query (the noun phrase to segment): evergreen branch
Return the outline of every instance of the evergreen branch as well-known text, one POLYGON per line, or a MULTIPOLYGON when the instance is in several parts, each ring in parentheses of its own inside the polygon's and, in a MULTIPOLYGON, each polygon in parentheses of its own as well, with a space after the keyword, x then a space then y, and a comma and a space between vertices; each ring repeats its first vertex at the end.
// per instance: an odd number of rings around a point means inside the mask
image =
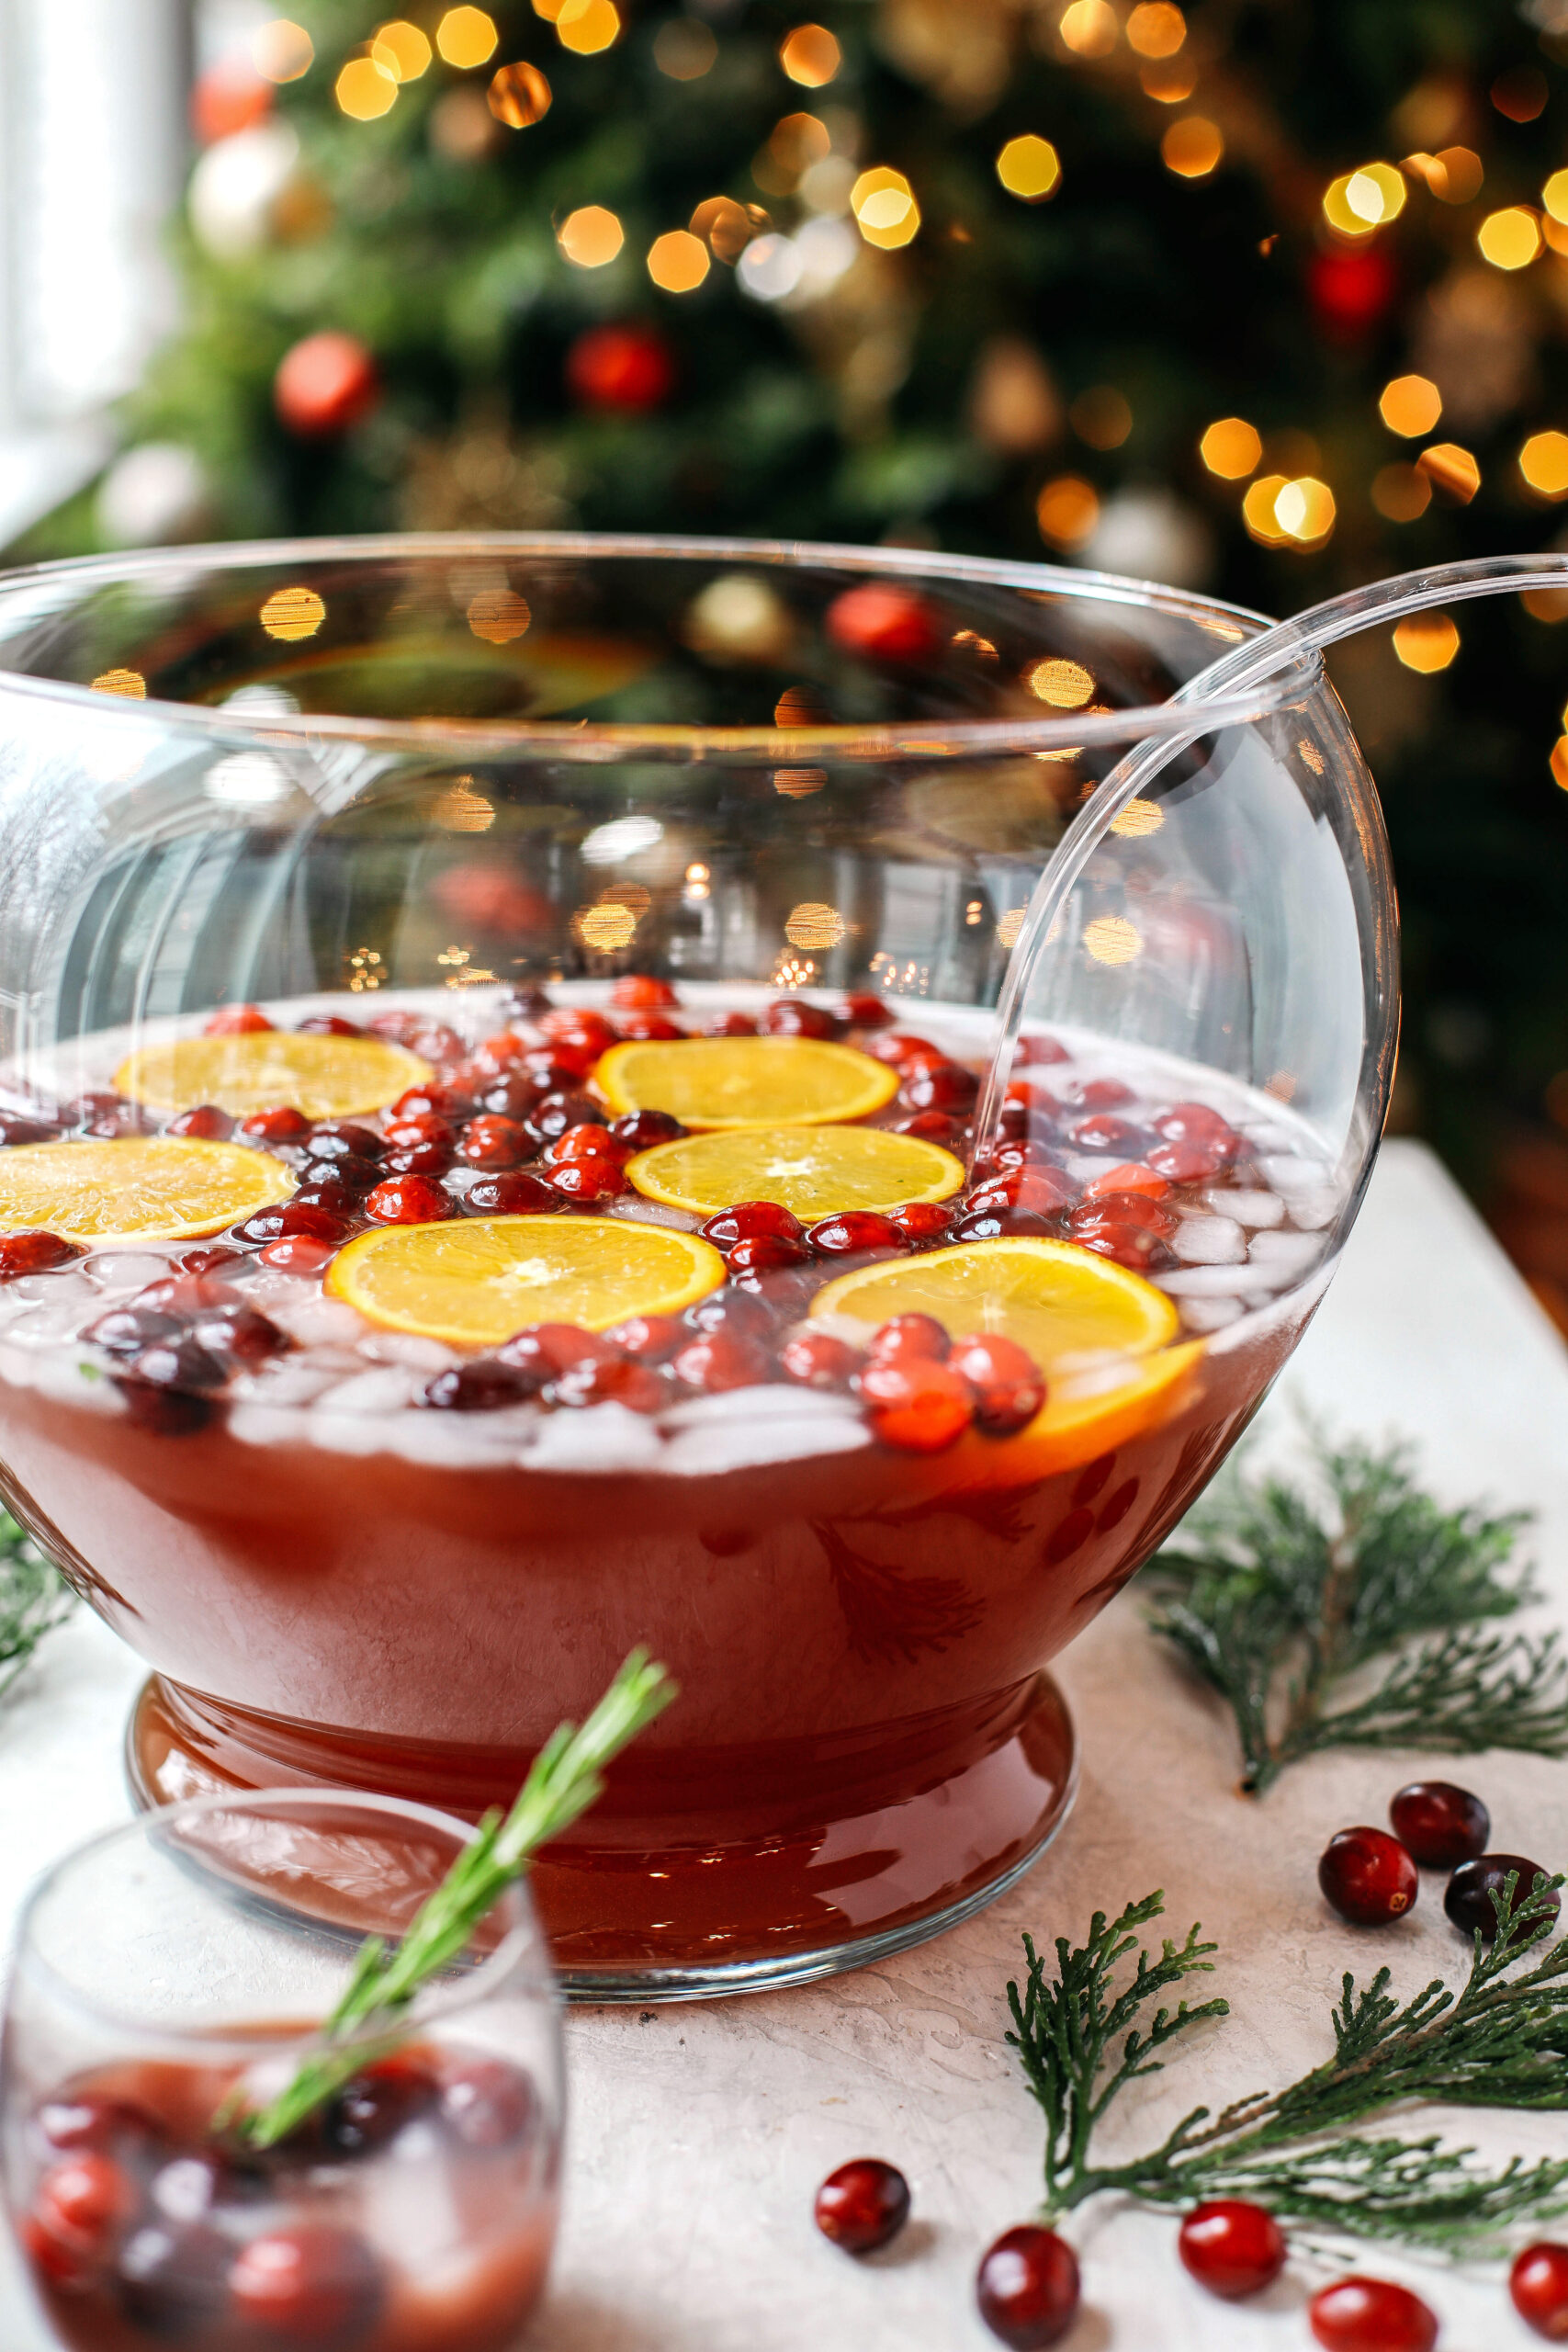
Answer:
POLYGON ((0 1509, 0 1697, 4 1697, 22 1674, 45 1634, 65 1620, 75 1607, 76 1597, 12 1516, 0 1509))
POLYGON ((1477 1505, 1446 1510, 1415 1484, 1408 1447, 1335 1446, 1313 1432, 1316 1496, 1275 1476, 1250 1480, 1233 1465, 1156 1555, 1147 1572, 1156 1598, 1151 1622, 1233 1712, 1243 1752, 1245 1789, 1260 1794, 1291 1762, 1333 1747, 1416 1746, 1459 1754, 1495 1747, 1554 1756, 1568 1753, 1568 1657, 1556 1632, 1537 1637, 1494 1628, 1536 1598, 1529 1570, 1508 1568, 1528 1513, 1489 1514, 1477 1505))
POLYGON ((1157 2145, 1117 2165, 1094 2162, 1093 2135, 1126 2084, 1161 2065, 1152 2053, 1202 2019, 1228 2015, 1224 1999, 1157 2012, 1142 2032, 1131 2021, 1160 1991, 1212 1963, 1195 1926, 1179 1947, 1167 1939, 1156 1958, 1135 1932, 1164 1911, 1159 1893, 1129 1905, 1111 1926, 1096 1912, 1083 1948, 1056 1940, 1057 1974, 1052 1978, 1027 1936, 1024 1991, 1010 1983, 1010 2042, 1046 2121, 1043 2214, 1054 2221, 1094 2195, 1113 2189, 1161 2207, 1224 2195, 1255 2198, 1281 2219, 1449 2252, 1496 2248, 1511 2227, 1568 2211, 1568 2158, 1510 2162, 1495 2172, 1475 2164, 1472 2148, 1446 2148, 1436 2136, 1361 2138, 1348 2130, 1392 2108, 1419 2101, 1554 2112, 1568 2108, 1568 1937, 1553 1939, 1561 1877, 1539 1876, 1526 1894, 1512 1874, 1493 1900, 1499 1926, 1492 1944, 1474 1937, 1469 1973, 1457 1991, 1437 1978, 1403 2004, 1392 1994, 1386 1967, 1363 1988, 1348 1973, 1331 2018, 1335 2046, 1331 2057, 1279 2092, 1248 2094, 1214 2115, 1201 2105, 1182 2117, 1157 2145), (1133 1977, 1117 1989, 1118 1965, 1137 1950, 1133 1977))
POLYGON ((241 2120, 237 2129, 252 2147, 265 2148, 284 2138, 366 2064, 367 2043, 395 2028, 422 1987, 461 1953, 504 1889, 521 1876, 535 1850, 565 1829, 603 1793, 603 1770, 677 1694, 665 1668, 636 1649, 581 1727, 563 1723, 541 1748, 508 1815, 491 1810, 392 1951, 377 1936, 361 1945, 347 1984, 324 2029, 322 2047, 304 2059, 293 2079, 267 2108, 241 2120))

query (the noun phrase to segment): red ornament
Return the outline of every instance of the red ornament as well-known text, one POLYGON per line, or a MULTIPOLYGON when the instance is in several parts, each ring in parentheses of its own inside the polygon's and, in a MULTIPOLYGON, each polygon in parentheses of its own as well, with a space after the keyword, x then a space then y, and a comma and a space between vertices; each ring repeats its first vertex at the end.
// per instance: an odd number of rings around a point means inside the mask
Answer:
POLYGON ((895 667, 915 667, 934 660, 944 648, 947 636, 938 614, 917 592, 891 582, 867 582, 841 594, 828 609, 824 626, 830 639, 844 650, 868 661, 895 667))
POLYGON ((1393 261, 1381 247, 1374 245, 1357 250, 1333 250, 1317 253, 1307 266, 1306 291, 1316 322, 1327 335, 1340 341, 1353 341, 1364 336, 1382 322, 1393 303, 1399 285, 1393 261))
POLYGON ((671 347, 656 329, 647 325, 610 322, 583 331, 572 343, 567 355, 566 374, 570 391, 583 406, 617 413, 642 414, 661 408, 674 388, 676 371, 671 347))
POLYGON ((362 421, 378 402, 381 386, 372 354, 357 337, 330 329, 304 338, 286 353, 274 379, 274 404, 282 424, 296 436, 308 439, 331 438, 362 421))

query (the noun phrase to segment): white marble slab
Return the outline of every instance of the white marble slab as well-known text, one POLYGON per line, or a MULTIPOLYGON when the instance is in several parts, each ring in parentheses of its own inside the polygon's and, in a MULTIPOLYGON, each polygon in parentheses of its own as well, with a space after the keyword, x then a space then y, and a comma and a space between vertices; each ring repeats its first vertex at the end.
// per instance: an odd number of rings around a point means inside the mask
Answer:
MULTIPOLYGON (((1519 1758, 1334 1757, 1300 1766, 1261 1804, 1236 1795, 1235 1751, 1224 1724, 1145 1632, 1134 1593, 1115 1604, 1062 1663, 1087 1755, 1079 1806, 1051 1854, 993 1909, 947 1937, 874 1969, 788 1995, 659 2009, 577 2011, 567 2019, 573 2102, 566 2222, 551 2295, 528 2340, 540 2352, 980 2352, 993 2342, 972 2312, 973 2267, 994 2233, 1031 2213, 1041 2136, 1001 2038, 1020 1933, 1079 1935, 1090 1912, 1164 1884, 1177 1931, 1198 1917, 1224 1946, 1214 1985, 1233 2001, 1234 2019, 1125 2100, 1124 2143, 1139 2145, 1190 2105, 1282 2081, 1328 2051, 1327 2004, 1345 1966, 1369 1973, 1386 1958, 1404 1990, 1462 1964, 1428 1878, 1410 1920, 1375 1938, 1337 1923, 1316 1894, 1315 1857, 1336 1827, 1382 1815, 1393 1789, 1427 1766, 1461 1777, 1490 1801, 1497 1843, 1556 1864, 1568 1859, 1568 1765, 1519 1758), (860 2153, 886 2155, 911 2177, 917 2218, 886 2256, 857 2266, 817 2237, 808 2217, 814 2185, 835 2164, 860 2153)), ((1431 1156, 1406 1142, 1387 1148, 1338 1280, 1266 1417, 1269 1446, 1291 1444, 1292 1396, 1343 1430, 1409 1433, 1432 1486, 1455 1501, 1482 1494, 1540 1512, 1535 1545, 1551 1614, 1568 1623, 1568 1352, 1431 1156)), ((0 1715, 0 1920, 8 1925, 28 1880, 52 1855, 126 1810, 118 1765, 122 1722, 141 1669, 97 1623, 82 1617, 62 1630, 0 1715)), ((1262 2302, 1224 2307, 1180 2272, 1171 2222, 1105 2204, 1074 2218, 1087 2302, 1066 2352, 1286 2352, 1307 2342, 1301 2305, 1326 2273, 1299 2257, 1262 2302)), ((1510 2312, 1495 2268, 1461 2272, 1375 2253, 1363 2265, 1415 2284, 1443 2314, 1442 2352, 1525 2352, 1535 2340, 1510 2312)), ((1440 2118, 1487 2153, 1562 2151, 1563 2118, 1440 2118)), ((0 2253, 0 2349, 45 2352, 50 2339, 26 2304, 7 2245, 0 2253)))

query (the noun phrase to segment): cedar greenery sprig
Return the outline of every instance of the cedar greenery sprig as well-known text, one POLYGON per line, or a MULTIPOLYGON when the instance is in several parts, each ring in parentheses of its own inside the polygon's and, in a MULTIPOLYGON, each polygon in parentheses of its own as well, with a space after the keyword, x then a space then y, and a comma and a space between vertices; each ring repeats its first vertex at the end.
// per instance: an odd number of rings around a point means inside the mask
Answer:
POLYGON ((665 1668, 638 1648, 630 1655, 582 1726, 562 1724, 540 1750, 508 1815, 489 1812, 442 1882, 419 1910, 394 1951, 375 1935, 360 1946, 347 1984, 324 2030, 321 2047, 308 2055, 287 2087, 264 2109, 240 2120, 234 2128, 250 2145, 264 2149, 283 2139, 366 2064, 368 2043, 396 2029, 420 1988, 459 1954, 502 1892, 523 1873, 534 1851, 568 1827, 603 1792, 603 1770, 678 1693, 665 1668))
POLYGON ((1232 1710, 1242 1747, 1245 1790, 1261 1794, 1287 1766, 1312 1753, 1344 1747, 1404 1747, 1467 1754, 1495 1747, 1553 1756, 1568 1753, 1568 1662, 1558 1633, 1532 1636, 1493 1629, 1536 1597, 1528 1569, 1508 1570, 1527 1513, 1491 1514, 1475 1504, 1449 1510, 1416 1485, 1407 1446, 1333 1445, 1314 1430, 1312 1488, 1273 1475, 1252 1479, 1233 1464, 1156 1555, 1146 1572, 1157 1603, 1150 1621, 1232 1710))
POLYGON ((77 1599, 18 1523, 6 1512, 0 1509, 0 1697, 4 1697, 24 1670, 44 1636, 73 1611, 77 1599))
POLYGON ((1390 1992, 1387 1967, 1361 1988, 1347 1972, 1332 2017, 1334 2055, 1280 2091, 1249 2094, 1219 2112, 1195 2107, 1156 2146, 1119 2165, 1095 2162, 1094 2140, 1110 2107, 1133 2080, 1162 2070, 1162 2052, 1198 2024, 1230 2014, 1223 1997, 1146 2012, 1152 2000, 1214 1965, 1195 1925, 1181 1944, 1166 1939, 1156 1955, 1137 1933, 1165 1910, 1159 1892, 1129 1905, 1111 1922, 1097 1911, 1083 1947, 1057 1939, 1055 1977, 1026 1935, 1027 1977, 1008 1986, 1011 2043, 1046 2120, 1043 2217, 1053 2222, 1094 2195, 1113 2189, 1164 2208, 1224 2195, 1257 2199, 1281 2220, 1449 2253, 1497 2251, 1512 2228, 1568 2211, 1568 2158, 1481 2167, 1469 2148, 1448 2148, 1435 2136, 1363 2138, 1346 2130, 1396 2105, 1418 2101, 1539 2110, 1568 2109, 1568 1937, 1553 1940, 1559 1877, 1538 1876, 1527 1894, 1512 1871, 1494 1901, 1499 1929, 1490 1947, 1475 1935, 1468 1976, 1457 1992, 1438 1978, 1404 2004, 1390 1992), (1138 1960, 1129 1979, 1121 1965, 1134 1950, 1138 1960))

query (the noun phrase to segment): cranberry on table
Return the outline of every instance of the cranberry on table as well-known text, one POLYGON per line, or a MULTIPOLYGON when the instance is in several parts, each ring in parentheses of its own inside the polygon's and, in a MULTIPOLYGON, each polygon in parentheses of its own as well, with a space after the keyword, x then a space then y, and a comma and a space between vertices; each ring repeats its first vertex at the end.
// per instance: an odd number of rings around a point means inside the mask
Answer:
POLYGON ((1481 1799, 1467 1790, 1443 1781, 1410 1783, 1396 1793, 1390 1805, 1390 1819, 1394 1833, 1421 1867, 1450 1869, 1483 1854, 1491 1829, 1490 1813, 1481 1799))
POLYGON ((328 2224, 303 2222, 252 2239, 241 2249, 229 2274, 229 2293, 234 2310, 270 2341, 289 2345, 333 2346, 367 2325, 385 2291, 380 2267, 369 2246, 355 2233, 328 2224))
POLYGON ((457 1204, 438 1182, 429 1177, 413 1175, 392 1178, 377 1185, 365 1198, 365 1214, 382 1224, 419 1224, 441 1220, 453 1215, 457 1204))
POLYGON ((220 1141, 227 1140, 233 1133, 234 1122, 231 1116, 216 1105, 202 1104, 179 1113, 167 1123, 164 1132, 172 1136, 220 1141))
POLYGON ((1420 1882, 1414 1859, 1397 1838, 1376 1827, 1362 1826, 1341 1830, 1330 1840, 1318 1863, 1318 1880, 1323 1894, 1338 1915, 1353 1925, 1383 1926, 1409 1912, 1416 1901, 1420 1882))
POLYGON ((903 1250, 907 1246, 904 1237, 886 1215, 872 1211, 846 1211, 818 1221, 807 1229, 805 1238, 811 1251, 818 1256, 847 1255, 877 1249, 903 1250))
POLYGON ((856 2256, 872 2252, 890 2243, 906 2222, 911 2207, 908 2182, 898 2169, 880 2159, 863 2158, 845 2163, 827 2177, 816 2192, 813 2215, 819 2232, 846 2251, 856 2256))
POLYGON ((0 1236, 0 1283, 9 1282, 28 1274, 51 1271, 64 1265, 84 1254, 80 1247, 49 1231, 28 1230, 0 1236))
POLYGON ((705 1394, 716 1394, 766 1382, 771 1369, 767 1351, 758 1341, 738 1331, 722 1329, 705 1332, 690 1340, 672 1359, 671 1368, 677 1378, 686 1385, 705 1394))
POLYGON ((824 1332, 802 1333, 787 1340, 779 1351, 779 1367, 786 1378, 804 1386, 829 1390, 845 1388, 865 1362, 860 1351, 837 1337, 824 1332))
POLYGON ((1228 2300, 1238 2300, 1260 2291, 1278 2276, 1287 2257, 1287 2244, 1278 2223, 1267 2210, 1247 2199, 1221 2199, 1201 2202, 1183 2219, 1179 2236, 1179 2255, 1189 2273, 1213 2293, 1228 2300))
POLYGON ((246 1140, 272 1144, 289 1144, 297 1142, 310 1132, 310 1121, 294 1106, 285 1105, 250 1114, 240 1122, 236 1133, 246 1140))
POLYGON ((874 1434, 896 1450, 924 1453, 941 1452, 956 1442, 973 1421, 976 1399, 967 1383, 944 1363, 916 1355, 902 1363, 873 1362, 861 1373, 857 1383, 874 1434))
MULTIPOLYGON (((1491 1853, 1466 1861, 1455 1868, 1444 1894, 1444 1910, 1450 1922, 1467 1935, 1479 1933, 1484 1942, 1494 1941, 1498 1930, 1498 1917, 1493 1896, 1502 1899, 1510 1872, 1517 1875, 1513 1901, 1516 1912, 1531 1894, 1537 1875, 1543 1875, 1540 1865, 1517 1854, 1491 1853)), ((1553 1917, 1560 1912, 1560 1895, 1554 1890, 1545 1899, 1553 1917)))
POLYGON ((805 1229, 798 1219, 783 1204, 766 1201, 739 1203, 709 1217, 699 1229, 702 1237, 725 1251, 739 1241, 766 1236, 794 1241, 803 1239, 805 1229))
POLYGON ((1315 2340, 1327 2352, 1431 2352, 1438 2340, 1438 2322, 1429 2307, 1417 2296, 1393 2282, 1354 2274, 1332 2283, 1314 2297, 1308 2308, 1309 2324, 1315 2340))
POLYGON ((264 1033, 272 1031, 276 1025, 254 1005, 248 1003, 216 1009, 203 1023, 203 1034, 209 1036, 264 1033))
POLYGON ((422 1407, 436 1410, 485 1411, 499 1409, 525 1400, 542 1384, 530 1378, 525 1371, 494 1359, 480 1358, 439 1371, 425 1385, 417 1400, 422 1407))
POLYGON ((837 1016, 826 1009, 797 999, 787 998, 775 1001, 764 1009, 758 1018, 758 1030, 762 1035, 827 1039, 836 1038, 842 1024, 837 1016))
POLYGON ((1000 1335, 976 1335, 956 1340, 948 1360, 948 1368, 967 1382, 975 1395, 975 1424, 989 1436, 1008 1436, 1025 1427, 1043 1407, 1047 1386, 1036 1363, 1022 1347, 1000 1335))
POLYGON ((486 1175, 468 1186, 461 1199, 461 1208, 470 1216, 546 1214, 562 1209, 563 1198, 538 1176, 524 1170, 486 1175))
POLYGON ((903 1363, 919 1359, 945 1362, 950 1351, 950 1339, 944 1328, 934 1317, 916 1313, 895 1317, 878 1328, 868 1341, 866 1351, 871 1362, 881 1363, 903 1363))
POLYGON ((620 1115, 611 1122, 608 1133, 632 1152, 639 1152, 663 1142, 680 1139, 688 1132, 681 1122, 666 1112, 650 1109, 620 1115))
POLYGON ((534 1156, 535 1143, 523 1124, 489 1113, 469 1122, 461 1130, 456 1145, 457 1156, 467 1164, 483 1170, 505 1170, 514 1168, 534 1156))
POLYGON ((1509 2293, 1517 2312, 1536 2333, 1551 2342, 1568 2342, 1568 2245, 1541 2241, 1523 2248, 1513 2263, 1509 2278, 1509 2293))
POLYGON ((499 2059, 477 2058, 443 2068, 440 2080, 439 2123, 462 2147, 489 2153, 519 2144, 533 2130, 538 2109, 533 2084, 523 2071, 499 2059))
POLYGON ((1053 2230, 1026 2223, 1007 2231, 993 2243, 980 2262, 975 2289, 980 2315, 992 2334, 1016 2352, 1031 2352, 1056 2342, 1073 2324, 1080 2303, 1079 2268, 1072 2247, 1053 2230))

